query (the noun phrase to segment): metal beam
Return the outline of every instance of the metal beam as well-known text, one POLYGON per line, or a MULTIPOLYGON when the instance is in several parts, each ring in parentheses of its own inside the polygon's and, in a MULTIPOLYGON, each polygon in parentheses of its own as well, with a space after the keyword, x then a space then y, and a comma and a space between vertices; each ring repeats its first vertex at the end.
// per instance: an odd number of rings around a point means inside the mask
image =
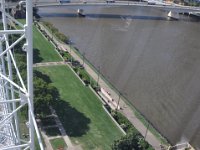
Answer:
POLYGON ((9 34, 24 34, 25 31, 23 30, 2 30, 4 31, 0 31, 0 35, 9 34))

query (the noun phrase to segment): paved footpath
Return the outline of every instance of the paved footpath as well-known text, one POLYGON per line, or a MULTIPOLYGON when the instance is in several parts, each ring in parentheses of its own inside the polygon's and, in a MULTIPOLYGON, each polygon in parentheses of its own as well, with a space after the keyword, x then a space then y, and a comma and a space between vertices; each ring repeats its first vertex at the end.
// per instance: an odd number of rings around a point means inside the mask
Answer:
POLYGON ((45 150, 53 150, 53 148, 50 142, 50 140, 59 138, 63 138, 63 139, 65 142, 67 146, 67 149, 70 150, 82 150, 81 146, 79 145, 74 145, 71 141, 68 135, 67 135, 65 130, 61 122, 54 109, 50 106, 51 114, 50 116, 54 118, 56 124, 54 125, 41 126, 42 130, 41 128, 41 133, 45 142, 45 150), (57 127, 59 130, 61 134, 61 135, 52 136, 48 136, 45 131, 45 129, 49 128, 50 129, 55 127, 57 127))
POLYGON ((52 114, 55 118, 55 120, 56 124, 60 131, 61 135, 61 136, 64 140, 67 145, 68 149, 71 150, 82 150, 82 148, 80 146, 76 145, 76 146, 72 144, 72 143, 68 135, 67 135, 65 130, 58 116, 57 115, 55 110, 50 106, 50 109, 52 114))
MULTIPOLYGON (((150 132, 147 132, 147 135, 146 132, 147 131, 147 127, 145 127, 141 121, 136 117, 133 111, 122 99, 119 104, 122 109, 123 110, 120 110, 122 114, 124 114, 127 118, 135 127, 144 137, 146 134, 146 141, 153 146, 155 150, 159 150, 161 149, 160 144, 161 146, 161 142, 150 132)), ((80 61, 78 62, 83 62, 81 57, 78 55, 72 50, 70 50, 70 47, 66 44, 64 44, 59 41, 55 38, 54 37, 54 42, 64 51, 68 51, 72 55, 74 59, 80 61)), ((115 92, 112 88, 110 88, 104 80, 100 77, 99 80, 99 85, 103 88, 108 92, 109 92, 112 98, 117 102, 117 101, 119 98, 119 94, 115 92)), ((93 79, 97 81, 98 79, 98 74, 86 63, 84 63, 84 67, 85 69, 90 75, 93 79)), ((45 30, 47 34, 51 37, 52 36, 51 33, 50 34, 46 28, 44 28, 40 23, 40 27, 44 30, 45 30)))
POLYGON ((49 140, 51 140, 49 138, 44 131, 41 130, 41 132, 43 139, 45 143, 45 150, 53 150, 52 146, 49 140))
POLYGON ((65 62, 61 61, 59 62, 51 62, 37 63, 33 64, 33 67, 37 67, 46 66, 52 66, 61 65, 65 65, 65 62))

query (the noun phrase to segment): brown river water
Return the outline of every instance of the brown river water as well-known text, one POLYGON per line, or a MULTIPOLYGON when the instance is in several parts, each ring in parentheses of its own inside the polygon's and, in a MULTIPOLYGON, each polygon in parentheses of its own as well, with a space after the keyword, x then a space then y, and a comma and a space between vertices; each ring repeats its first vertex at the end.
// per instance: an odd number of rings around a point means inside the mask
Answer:
POLYGON ((94 7, 86 6, 83 7, 86 18, 80 18, 76 16, 76 10, 82 7, 69 7, 64 6, 58 7, 39 8, 39 13, 43 20, 51 22, 63 33, 70 37, 75 46, 79 49, 82 54, 85 53, 85 57, 96 67, 100 66, 101 73, 127 98, 153 125, 159 131, 173 144, 188 141, 196 148, 200 150, 200 22, 193 18, 181 15, 179 21, 174 21, 167 19, 167 12, 156 8, 136 7, 131 6, 105 7, 98 6, 94 7))

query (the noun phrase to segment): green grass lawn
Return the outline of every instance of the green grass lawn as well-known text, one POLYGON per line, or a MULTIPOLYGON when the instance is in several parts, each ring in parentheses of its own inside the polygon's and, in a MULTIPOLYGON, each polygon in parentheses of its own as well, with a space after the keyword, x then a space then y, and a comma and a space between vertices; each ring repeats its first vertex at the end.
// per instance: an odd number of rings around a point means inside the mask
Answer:
POLYGON ((54 49, 55 49, 53 45, 46 39, 42 36, 42 35, 37 29, 34 25, 33 27, 33 41, 34 59, 34 63, 43 62, 62 61, 62 60, 58 55, 54 49))
POLYGON ((50 142, 54 150, 63 149, 64 150, 68 147, 67 146, 64 140, 62 139, 64 138, 58 138, 50 140, 50 142))
POLYGON ((58 115, 65 128, 67 133, 70 137, 74 143, 80 144, 86 150, 96 150, 94 149, 102 150, 106 150, 111 149, 110 146, 115 139, 119 139, 123 134, 121 132, 109 117, 103 109, 101 103, 91 90, 87 87, 83 85, 68 67, 64 66, 53 66, 49 67, 41 67, 37 69, 48 75, 51 79, 54 86, 57 87, 60 93, 60 99, 62 100, 56 102, 53 106, 55 108, 58 115))
MULTIPOLYGON (((62 61, 62 60, 59 56, 55 50, 54 46, 40 33, 35 25, 33 25, 33 56, 34 54, 33 59, 34 63, 47 62, 51 62, 62 61)), ((22 19, 17 20, 19 21, 23 24, 26 22, 24 21, 26 20, 22 19)))

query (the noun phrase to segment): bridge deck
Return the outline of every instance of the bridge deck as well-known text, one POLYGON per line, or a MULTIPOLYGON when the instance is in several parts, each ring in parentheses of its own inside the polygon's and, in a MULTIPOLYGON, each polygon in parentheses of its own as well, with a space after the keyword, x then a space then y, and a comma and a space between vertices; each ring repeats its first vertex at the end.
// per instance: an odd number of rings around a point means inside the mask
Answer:
POLYGON ((196 13, 200 13, 200 7, 196 7, 186 6, 171 4, 163 3, 159 2, 158 4, 156 3, 155 5, 149 4, 146 2, 137 2, 121 1, 117 1, 114 3, 109 3, 97 1, 92 1, 94 2, 89 2, 85 3, 81 2, 63 3, 65 4, 55 3, 42 4, 40 3, 36 4, 37 7, 48 7, 55 6, 59 7, 68 6, 72 7, 75 6, 82 6, 80 7, 87 6, 106 6, 112 7, 125 6, 131 6, 148 7, 159 8, 164 10, 177 12, 182 13, 191 13, 189 12, 196 13))

